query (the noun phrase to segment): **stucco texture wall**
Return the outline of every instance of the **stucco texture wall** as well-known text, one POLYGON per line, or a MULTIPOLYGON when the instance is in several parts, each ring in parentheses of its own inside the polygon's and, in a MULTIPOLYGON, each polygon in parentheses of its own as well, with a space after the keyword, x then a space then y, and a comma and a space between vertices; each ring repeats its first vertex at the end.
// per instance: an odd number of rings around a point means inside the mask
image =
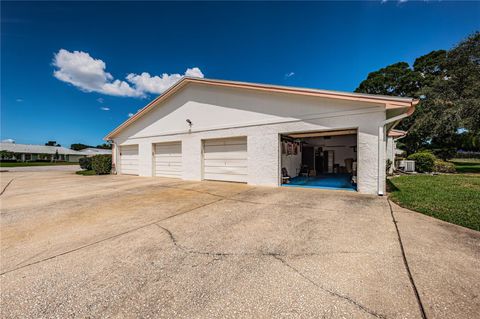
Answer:
POLYGON ((246 136, 248 153, 248 183, 254 185, 278 186, 280 181, 280 164, 279 135, 285 133, 353 128, 358 128, 358 192, 375 194, 377 190, 378 164, 378 127, 385 119, 385 109, 383 105, 359 102, 351 102, 320 98, 288 95, 288 94, 257 92, 239 89, 210 87, 199 84, 191 85, 186 87, 129 126, 113 139, 116 145, 139 144, 140 176, 153 176, 152 157, 152 143, 182 141, 183 179, 190 180, 202 180, 202 140, 207 139, 246 136), (193 124, 191 129, 185 120, 190 119, 193 124))

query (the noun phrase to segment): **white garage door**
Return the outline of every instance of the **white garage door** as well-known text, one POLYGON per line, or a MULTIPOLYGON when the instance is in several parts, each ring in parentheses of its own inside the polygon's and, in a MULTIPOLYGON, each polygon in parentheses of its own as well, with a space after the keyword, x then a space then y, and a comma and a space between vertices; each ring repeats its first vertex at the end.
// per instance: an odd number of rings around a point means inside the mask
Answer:
POLYGON ((138 145, 127 145, 123 146, 120 146, 120 168, 121 174, 138 175, 139 173, 138 150, 138 145))
POLYGON ((239 138, 217 139, 209 140, 205 140, 203 145, 204 163, 204 179, 225 181, 242 182, 247 182, 247 137, 241 137, 239 138))
POLYGON ((172 177, 180 178, 182 174, 182 157, 181 142, 171 142, 167 143, 162 143, 154 144, 154 160, 155 176, 172 177))

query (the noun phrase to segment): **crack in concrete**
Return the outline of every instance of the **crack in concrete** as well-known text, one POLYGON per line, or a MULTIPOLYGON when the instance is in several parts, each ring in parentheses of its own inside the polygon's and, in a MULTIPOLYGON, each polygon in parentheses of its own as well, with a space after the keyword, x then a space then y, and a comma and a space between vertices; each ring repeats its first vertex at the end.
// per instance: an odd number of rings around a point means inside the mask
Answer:
POLYGON ((400 248, 404 265, 416 299, 422 319, 428 319, 422 301, 411 272, 406 255, 401 236, 397 223, 398 223, 395 218, 392 206, 388 197, 387 200, 389 206, 390 212, 392 219, 392 221, 395 227, 400 248))
POLYGON ((272 255, 272 257, 278 260, 283 264, 295 272, 300 276, 318 288, 326 292, 335 297, 340 298, 354 305, 361 310, 377 318, 385 319, 387 317, 380 314, 364 306, 358 302, 349 297, 350 296, 343 295, 334 291, 324 287, 313 280, 294 267, 286 261, 277 255, 272 255))
MULTIPOLYGON (((156 223, 154 224, 166 233, 167 233, 173 245, 186 253, 209 256, 213 257, 213 260, 206 265, 210 265, 218 257, 237 256, 242 256, 273 257, 289 268, 294 271, 303 278, 318 288, 326 292, 335 297, 340 298, 354 305, 361 310, 377 318, 387 318, 366 307, 349 297, 338 293, 322 286, 317 283, 284 260, 280 257, 287 257, 287 254, 282 254, 269 252, 247 253, 210 252, 194 250, 194 249, 181 245, 170 230, 156 223)), ((293 256, 307 256, 318 255, 316 254, 309 253, 301 255, 303 254, 290 255, 293 256)))
MULTIPOLYGON (((133 232, 153 225, 162 221, 164 221, 181 215, 186 214, 209 205, 214 204, 220 201, 229 198, 225 197, 219 197, 218 199, 195 207, 194 208, 179 212, 162 219, 153 221, 139 226, 117 234, 107 237, 91 243, 87 244, 81 246, 58 254, 44 258, 40 260, 29 263, 22 266, 11 269, 0 273, 0 276, 34 265, 68 254, 96 245, 109 240, 114 239, 133 232)), ((254 188, 245 191, 239 192, 232 195, 235 196, 245 192, 253 190, 254 188)))
POLYGON ((150 226, 156 223, 173 218, 174 217, 185 214, 204 207, 208 205, 215 203, 223 199, 219 199, 196 207, 192 209, 175 214, 162 219, 147 223, 142 225, 125 231, 105 238, 99 240, 88 244, 83 245, 73 249, 51 256, 45 258, 37 261, 26 264, 22 266, 11 269, 0 273, 0 276, 16 271, 20 269, 24 268, 41 263, 55 258, 75 252, 95 245, 109 240, 114 239, 133 232, 150 226))
MULTIPOLYGON (((288 254, 265 252, 260 251, 256 252, 238 252, 240 253, 232 252, 212 252, 196 250, 190 247, 185 246, 180 244, 171 231, 167 228, 155 223, 154 225, 161 229, 167 233, 173 245, 178 248, 188 253, 201 255, 214 256, 273 256, 271 255, 286 257, 298 257, 321 256, 341 254, 367 254, 378 255, 370 252, 354 251, 332 251, 317 253, 319 252, 310 252, 298 254, 288 254)), ((398 256, 391 256, 394 257, 400 257, 398 256)))
POLYGON ((10 185, 16 178, 15 177, 11 179, 6 185, 0 193, 0 196, 4 194, 4 193, 10 185))

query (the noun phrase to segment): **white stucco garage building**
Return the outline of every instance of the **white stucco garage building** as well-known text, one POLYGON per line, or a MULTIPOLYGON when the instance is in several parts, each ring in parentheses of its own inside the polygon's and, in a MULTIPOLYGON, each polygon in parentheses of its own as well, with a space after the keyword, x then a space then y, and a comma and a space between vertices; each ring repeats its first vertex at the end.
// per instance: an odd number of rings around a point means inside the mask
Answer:
POLYGON ((355 189, 362 193, 383 194, 385 185, 386 134, 403 118, 413 113, 416 103, 415 99, 309 89, 207 79, 184 78, 110 133, 104 138, 114 142, 113 160, 117 173, 144 176, 164 176, 192 180, 214 180, 244 182, 254 185, 279 186, 291 179, 296 181, 307 178, 325 180, 332 176, 346 176, 354 182, 355 189))

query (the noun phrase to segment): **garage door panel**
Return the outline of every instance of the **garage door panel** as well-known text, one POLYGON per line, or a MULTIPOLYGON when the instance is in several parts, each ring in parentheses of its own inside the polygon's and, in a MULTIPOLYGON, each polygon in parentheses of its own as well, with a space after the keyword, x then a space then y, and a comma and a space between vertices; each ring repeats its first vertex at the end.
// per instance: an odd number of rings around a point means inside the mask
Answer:
POLYGON ((218 180, 222 181, 247 182, 247 168, 248 164, 247 145, 247 140, 245 136, 240 138, 235 138, 208 140, 204 141, 203 150, 203 155, 204 163, 203 167, 204 179, 218 180))
POLYGON ((157 171, 157 176, 168 177, 180 177, 182 173, 181 170, 172 170, 168 168, 165 168, 165 169, 161 167, 162 168, 157 168, 156 173, 157 171))
POLYGON ((161 157, 155 157, 155 162, 158 163, 169 163, 181 165, 181 156, 179 157, 167 157, 169 158, 161 157))
POLYGON ((242 175, 248 174, 247 173, 247 167, 205 167, 205 173, 222 174, 242 175))
POLYGON ((182 166, 180 165, 169 165, 168 163, 166 164, 156 164, 156 166, 155 166, 157 171, 166 171, 168 170, 181 172, 182 170, 182 166))
POLYGON ((246 137, 236 137, 238 138, 219 139, 205 140, 204 143, 205 146, 225 145, 246 145, 246 137))
POLYGON ((247 158, 247 154, 246 150, 242 152, 228 152, 230 151, 219 152, 209 153, 205 152, 203 157, 207 160, 246 160, 247 158))
POLYGON ((205 159, 204 164, 206 166, 220 166, 243 167, 247 167, 247 160, 245 159, 205 159))
POLYGON ((228 150, 232 152, 244 152, 248 149, 247 148, 245 144, 242 145, 238 144, 230 145, 232 144, 228 144, 224 145, 205 145, 204 150, 207 153, 209 153, 224 152, 226 147, 228 147, 228 150))
POLYGON ((134 175, 138 175, 139 173, 138 147, 138 145, 125 145, 120 147, 120 170, 121 174, 134 175))
POLYGON ((170 142, 166 143, 162 143, 154 144, 154 148, 155 176, 169 177, 173 177, 177 178, 181 177, 182 173, 182 155, 181 142, 170 142))
POLYGON ((207 180, 227 181, 232 182, 240 182, 245 183, 246 181, 246 179, 244 175, 232 175, 218 174, 206 173, 204 177, 207 180))

